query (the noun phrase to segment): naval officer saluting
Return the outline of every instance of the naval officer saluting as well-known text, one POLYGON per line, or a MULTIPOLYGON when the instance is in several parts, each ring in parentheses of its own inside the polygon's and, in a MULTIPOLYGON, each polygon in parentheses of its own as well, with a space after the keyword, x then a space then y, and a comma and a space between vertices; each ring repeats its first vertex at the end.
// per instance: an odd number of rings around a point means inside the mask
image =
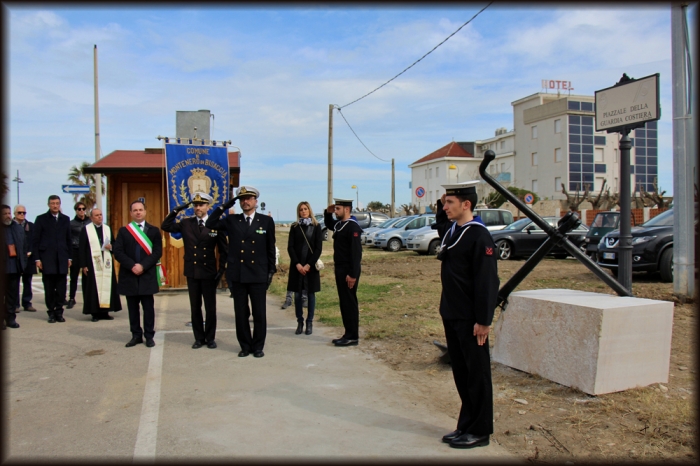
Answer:
POLYGON ((190 302, 192 328, 195 340, 192 349, 198 349, 205 345, 212 349, 217 347, 215 340, 217 323, 216 308, 216 288, 226 267, 228 248, 224 232, 209 229, 205 225, 208 215, 209 207, 213 200, 208 194, 201 192, 195 192, 191 202, 196 216, 184 219, 180 222, 175 222, 176 217, 179 212, 187 208, 189 204, 180 205, 171 211, 161 224, 161 229, 170 233, 181 233, 184 245, 184 274, 187 278, 187 282, 190 302), (204 301, 206 319, 202 318, 202 301, 204 301), (218 247, 219 256, 218 267, 215 252, 218 247))
POLYGON ((276 269, 275 225, 271 217, 256 213, 259 191, 251 186, 241 186, 233 199, 215 209, 204 224, 207 228, 227 232, 229 239, 229 250, 226 276, 233 295, 237 338, 241 348, 238 357, 245 357, 252 353, 257 359, 264 356, 263 348, 266 336, 266 293, 276 269), (235 202, 239 198, 243 213, 220 218, 235 202), (248 305, 249 298, 251 306, 254 324, 252 335, 249 322, 250 312, 248 305))
POLYGON ((324 223, 329 230, 333 230, 334 266, 336 286, 338 291, 340 310, 345 332, 342 338, 331 340, 337 346, 353 346, 358 344, 359 334, 359 307, 357 297, 357 292, 361 270, 362 249, 361 238, 362 229, 359 225, 351 216, 352 200, 342 199, 334 199, 335 204, 329 206, 324 213, 324 223), (335 212, 336 219, 332 218, 335 212))

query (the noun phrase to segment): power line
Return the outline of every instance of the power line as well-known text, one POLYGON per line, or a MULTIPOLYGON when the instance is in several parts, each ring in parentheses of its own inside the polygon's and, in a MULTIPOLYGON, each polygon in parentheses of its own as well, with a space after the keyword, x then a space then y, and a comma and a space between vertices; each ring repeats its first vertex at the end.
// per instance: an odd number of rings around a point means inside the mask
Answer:
POLYGON ((352 127, 351 126, 343 114, 340 107, 336 107, 339 113, 360 143, 364 146, 366 150, 376 158, 383 162, 388 163, 391 161, 385 160, 379 157, 370 150, 369 149, 359 137, 352 127))
POLYGON ((380 89, 407 71, 443 44, 473 20, 494 2, 490 2, 470 19, 460 26, 460 27, 432 49, 405 69, 389 80, 375 89, 359 98, 349 103, 337 108, 339 110, 359 101, 380 89))

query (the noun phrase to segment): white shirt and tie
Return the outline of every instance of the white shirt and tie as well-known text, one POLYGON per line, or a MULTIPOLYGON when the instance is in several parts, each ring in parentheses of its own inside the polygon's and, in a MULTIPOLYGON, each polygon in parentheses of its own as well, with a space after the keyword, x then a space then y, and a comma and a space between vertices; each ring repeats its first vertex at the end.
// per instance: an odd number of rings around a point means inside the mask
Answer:
POLYGON ((253 218, 255 214, 254 212, 252 215, 248 216, 244 214, 248 226, 251 226, 253 218))

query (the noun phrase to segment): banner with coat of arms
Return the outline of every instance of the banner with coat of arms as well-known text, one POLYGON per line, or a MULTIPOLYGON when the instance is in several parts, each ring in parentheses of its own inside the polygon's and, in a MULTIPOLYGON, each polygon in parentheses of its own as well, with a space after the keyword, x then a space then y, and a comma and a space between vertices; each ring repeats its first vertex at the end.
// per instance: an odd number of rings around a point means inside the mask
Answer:
MULTIPOLYGON (((209 145, 178 144, 166 143, 165 149, 167 176, 168 210, 171 210, 180 205, 190 203, 196 192, 202 192, 211 196, 213 200, 210 210, 226 202, 229 195, 229 163, 227 147, 220 147, 209 145)), ((191 206, 177 214, 176 223, 195 214, 191 206)), ((178 232, 170 236, 178 240, 182 237, 178 232)), ((176 241, 175 245, 182 247, 176 241)))

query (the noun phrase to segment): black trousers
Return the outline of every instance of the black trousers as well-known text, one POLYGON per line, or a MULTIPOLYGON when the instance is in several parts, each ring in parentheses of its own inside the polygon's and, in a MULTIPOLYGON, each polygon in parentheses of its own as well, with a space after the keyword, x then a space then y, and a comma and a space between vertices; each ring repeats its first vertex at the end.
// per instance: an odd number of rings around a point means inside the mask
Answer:
POLYGON ((15 322, 16 316, 16 309, 19 299, 19 283, 22 275, 18 273, 7 273, 5 276, 6 283, 5 298, 5 322, 8 324, 15 322))
MULTIPOLYGON (((32 285, 32 280, 33 274, 22 274, 22 293, 21 304, 25 309, 32 305, 33 294, 32 285)), ((19 303, 16 304, 19 306, 19 303)))
POLYGON ((477 436, 489 435, 493 433, 493 403, 492 386, 488 337, 482 346, 477 345, 477 339, 473 334, 474 322, 466 320, 449 320, 443 319, 443 324, 456 387, 462 403, 457 425, 457 430, 477 436))
POLYGON ((335 277, 339 300, 340 310, 343 323, 345 330, 343 337, 350 340, 359 340, 359 308, 357 296, 357 291, 360 280, 360 273, 356 279, 355 286, 351 289, 347 286, 346 277, 352 271, 348 268, 340 266, 335 266, 335 277))
POLYGON ((236 329, 236 334, 241 350, 249 352, 262 351, 264 346, 266 335, 266 297, 267 283, 247 283, 233 282, 230 284, 233 295, 236 329), (249 318, 252 310, 254 328, 252 334, 250 329, 249 318), (250 298, 250 308, 247 306, 250 298))
POLYGON ((66 288, 67 274, 42 274, 42 281, 44 286, 45 296, 45 302, 47 309, 47 313, 50 315, 62 316, 63 312, 63 305, 65 301, 66 293, 66 288))
POLYGON ((211 342, 215 340, 215 336, 217 323, 216 308, 216 293, 217 281, 214 279, 198 279, 187 277, 187 281, 191 310, 191 319, 194 336, 196 341, 205 342, 211 342), (204 321, 202 314, 202 300, 204 304, 206 315, 204 321), (204 322, 206 320, 206 329, 204 322))
POLYGON ((70 280, 69 291, 69 299, 75 299, 76 294, 77 290, 78 278, 80 276, 80 272, 81 268, 79 266, 77 258, 78 258, 78 249, 73 249, 73 255, 74 259, 71 263, 69 271, 70 280))
POLYGON ((144 336, 148 339, 152 339, 155 334, 154 326, 155 324, 154 295, 138 295, 136 296, 126 296, 131 333, 134 338, 141 338, 144 336), (141 321, 139 303, 143 309, 143 329, 141 328, 141 321))

